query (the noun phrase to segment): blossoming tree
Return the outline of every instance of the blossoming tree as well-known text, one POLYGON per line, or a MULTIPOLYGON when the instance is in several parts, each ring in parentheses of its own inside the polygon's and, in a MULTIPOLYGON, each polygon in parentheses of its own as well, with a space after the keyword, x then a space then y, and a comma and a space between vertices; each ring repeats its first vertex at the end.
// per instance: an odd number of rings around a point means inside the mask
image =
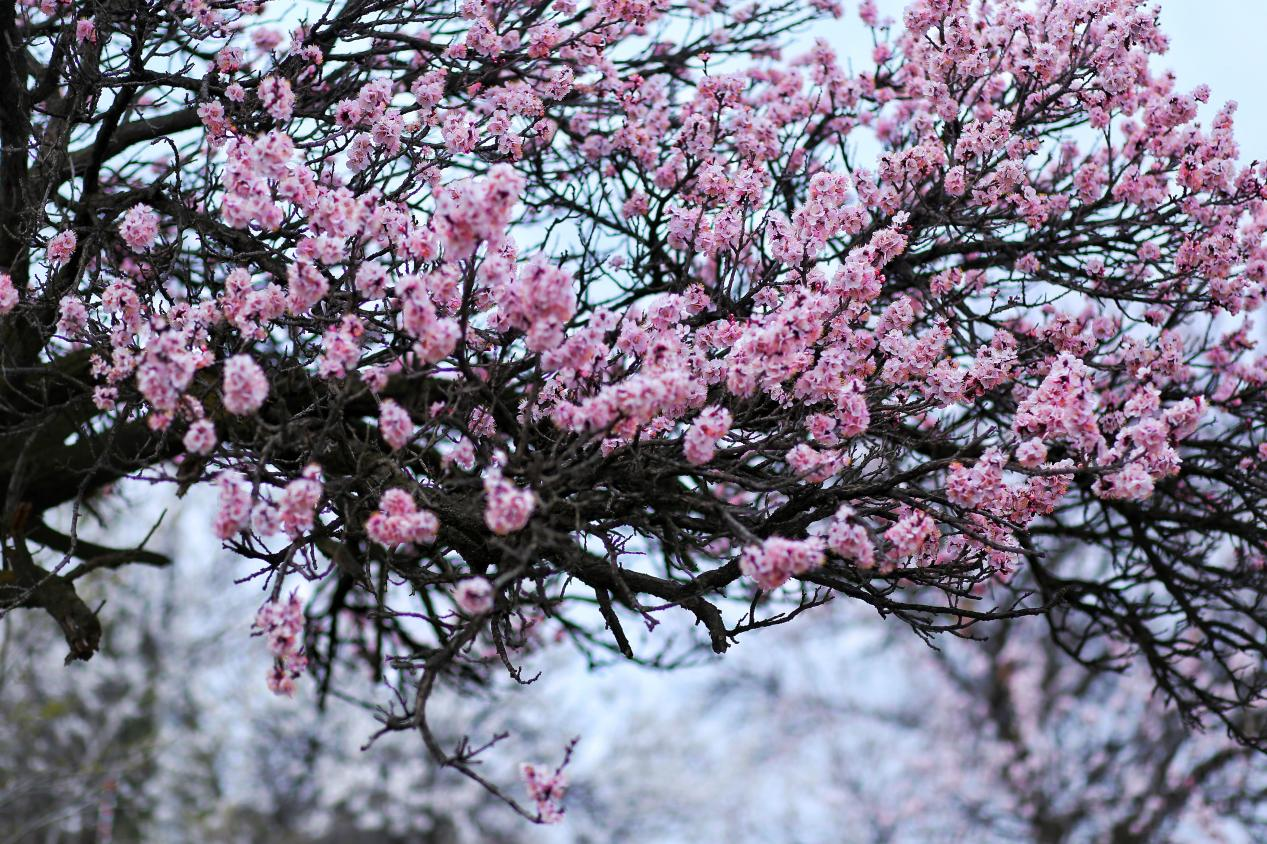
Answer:
MULTIPOLYGON (((404 3, 364 0, 299 6, 289 33, 257 0, 60 3, 0 1, 0 379, 5 603, 52 614, 76 659, 97 650, 102 616, 76 587, 99 569, 164 560, 146 549, 109 549, 78 538, 79 518, 122 477, 219 487, 215 534, 258 567, 270 595, 257 626, 278 659, 271 686, 287 693, 306 669, 328 693, 346 664, 365 660, 395 693, 381 713, 384 730, 417 730, 437 759, 472 776, 481 741, 442 746, 427 725, 426 702, 438 682, 475 683, 499 665, 519 679, 519 658, 547 627, 586 650, 657 660, 632 629, 683 613, 717 653, 747 631, 793 619, 833 596, 865 602, 923 634, 972 631, 988 620, 1044 614, 1056 642, 1089 666, 1115 666, 1139 656, 1166 697, 1194 719, 1208 713, 1249 744, 1261 740, 1243 713, 1263 697, 1267 362, 1253 350, 1267 256, 1267 167, 1240 165, 1229 106, 1201 125, 1208 89, 1185 90, 1149 62, 1167 46, 1154 10, 1132 0, 915 0, 893 26, 866 0, 857 9, 876 42, 866 65, 820 41, 802 55, 783 49, 806 21, 843 12, 831 1, 633 0, 404 3)), ((526 769, 534 819, 558 818, 562 777, 549 767, 526 769)))

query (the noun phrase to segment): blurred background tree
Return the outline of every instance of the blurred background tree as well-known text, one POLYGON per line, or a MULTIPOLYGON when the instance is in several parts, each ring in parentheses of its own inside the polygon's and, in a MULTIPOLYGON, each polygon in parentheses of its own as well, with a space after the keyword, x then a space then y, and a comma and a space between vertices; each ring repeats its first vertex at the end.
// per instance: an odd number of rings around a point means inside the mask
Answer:
MULTIPOLYGON (((476 698, 445 695, 437 700, 438 727, 455 737, 473 722, 488 732, 508 732, 518 758, 547 759, 570 735, 583 735, 571 771, 568 824, 523 830, 482 789, 451 771, 438 772, 409 735, 387 735, 368 753, 358 752, 376 725, 365 707, 340 696, 319 711, 311 682, 293 699, 273 697, 258 680, 270 657, 258 637, 242 647, 257 605, 252 591, 224 589, 242 566, 217 548, 188 541, 187 524, 205 518, 198 495, 179 503, 133 489, 112 507, 140 509, 137 526, 167 510, 151 546, 174 557, 173 567, 113 572, 111 611, 124 622, 111 626, 98 659, 65 669, 59 630, 50 622, 0 625, 0 842, 272 842, 463 844, 511 842, 888 842, 1252 842, 1267 836, 1267 778, 1254 754, 1214 730, 1192 733, 1160 701, 1143 673, 1090 675, 1067 658, 1034 625, 1002 624, 980 632, 983 642, 941 641, 936 651, 845 605, 828 607, 817 622, 770 631, 721 663, 712 659, 667 676, 617 664, 598 671, 595 691, 577 680, 589 667, 567 647, 544 647, 533 665, 548 668, 536 685, 492 688, 476 698), (211 604, 190 599, 213 588, 225 598, 211 604)), ((373 703, 374 686, 366 676, 363 702, 373 703)))

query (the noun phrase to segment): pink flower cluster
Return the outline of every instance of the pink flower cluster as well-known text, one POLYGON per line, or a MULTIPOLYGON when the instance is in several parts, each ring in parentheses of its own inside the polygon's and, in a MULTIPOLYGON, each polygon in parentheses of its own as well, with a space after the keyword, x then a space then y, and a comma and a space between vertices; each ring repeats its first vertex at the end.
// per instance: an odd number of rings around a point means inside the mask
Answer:
POLYGON ((966 508, 972 508, 984 505, 996 505, 1006 499, 1007 489, 1003 475, 1003 470, 1006 463, 1006 457, 998 448, 991 448, 986 451, 973 467, 968 468, 959 463, 953 463, 945 485, 947 496, 951 502, 966 508))
POLYGON ((366 531, 371 540, 387 547, 392 547, 409 543, 432 543, 437 536, 439 525, 437 518, 432 512, 418 508, 412 495, 404 489, 393 488, 383 493, 378 510, 373 513, 366 522, 366 531))
POLYGON ((290 81, 284 78, 269 75, 259 82, 258 95, 264 108, 276 121, 283 122, 290 120, 295 104, 295 97, 290 81))
POLYGON ((202 355, 190 349, 189 337, 186 332, 177 330, 166 330, 154 337, 146 347, 136 371, 135 381, 138 389, 157 413, 161 427, 165 427, 168 419, 177 408, 203 360, 202 355))
POLYGON ((531 490, 518 488, 515 484, 503 477, 499 469, 494 467, 487 472, 484 478, 485 504, 484 521, 493 533, 502 536, 518 531, 527 525, 535 506, 535 496, 531 490))
POLYGON ((732 416, 727 409, 717 406, 708 406, 702 410, 683 438, 685 458, 694 465, 702 465, 712 460, 715 454, 717 442, 728 434, 732 421, 732 416))
POLYGON ((280 528, 292 537, 297 537, 313 529, 317 508, 323 493, 320 467, 315 464, 309 464, 303 471, 301 476, 289 482, 283 490, 279 498, 277 508, 277 518, 280 528))
POLYGON ((532 764, 524 763, 521 767, 521 773, 530 797, 535 803, 542 823, 553 824, 561 822, 564 815, 562 804, 567 785, 566 774, 559 768, 550 773, 532 764))
POLYGON ((522 264, 505 279, 493 287, 493 297, 498 307, 496 322, 499 326, 525 331, 527 349, 538 352, 556 348, 564 339, 564 328, 575 312, 577 303, 571 274, 553 265, 544 255, 538 254, 522 264))
MULTIPOLYGON (((693 375, 687 362, 674 354, 666 353, 652 365, 601 389, 577 403, 559 404, 553 411, 554 422, 562 427, 574 430, 600 430, 610 425, 616 437, 629 439, 640 429, 656 422, 657 428, 643 435, 669 430, 671 420, 681 418, 689 411, 704 404, 707 394, 706 384, 693 375)), ((630 338, 640 344, 643 338, 630 338)))
POLYGON ((406 333, 415 339, 414 352, 422 364, 429 364, 442 360, 452 352, 460 338, 460 326, 456 319, 439 316, 432 290, 429 286, 431 279, 418 275, 410 275, 402 279, 397 287, 401 303, 401 322, 406 333))
POLYGON ((768 538, 760 544, 744 548, 740 558, 740 571, 755 582, 763 591, 770 591, 784 584, 792 577, 804 574, 822 566, 825 561, 825 544, 821 538, 813 537, 803 540, 793 540, 775 536, 768 538))
POLYGON ((270 651, 274 657, 274 665, 268 676, 267 683, 269 690, 277 695, 292 696, 295 690, 295 682, 307 668, 307 658, 303 648, 303 634, 305 623, 302 605, 296 592, 292 592, 286 601, 271 601, 263 605, 258 612, 253 625, 254 630, 265 637, 270 651))
POLYGON ((896 558, 907 558, 930 554, 935 550, 940 534, 936 523, 929 514, 921 510, 909 509, 904 516, 898 519, 884 534, 885 539, 889 542, 892 548, 892 555, 896 558))
POLYGON ((1068 353, 1062 353, 1056 359, 1044 380, 1018 405, 1012 428, 1017 435, 1038 437, 1047 442, 1066 442, 1086 453, 1095 453, 1104 440, 1097 423, 1099 400, 1088 367, 1080 360, 1068 353))
POLYGON ((241 268, 235 268, 226 277, 223 291, 220 296, 219 305, 225 320, 246 338, 259 341, 266 337, 265 327, 284 313, 286 308, 285 294, 278 285, 270 283, 258 289, 253 285, 250 273, 241 268))
POLYGON ((214 424, 211 420, 201 419, 191 424, 183 439, 183 444, 187 451, 193 454, 205 455, 210 453, 217 444, 218 440, 214 424))
POLYGON ((349 371, 354 370, 360 358, 360 342, 365 330, 361 320, 353 314, 345 314, 336 325, 326 331, 322 340, 323 351, 318 361, 318 374, 324 378, 343 378, 349 371))
POLYGON ((225 361, 222 393, 224 406, 231 413, 238 415, 247 415, 255 413, 262 405, 268 394, 268 382, 263 370, 251 357, 245 354, 238 354, 225 361))
POLYGON ((140 253, 149 251, 157 239, 159 217, 150 206, 143 204, 138 204, 133 206, 128 210, 119 226, 119 232, 132 251, 140 253))
POLYGON ((10 313, 17 305, 19 301, 19 295, 9 273, 0 273, 0 315, 4 315, 10 313))
MULTIPOLYGON (((285 200, 312 211, 323 196, 311 171, 306 168, 292 165, 294 141, 283 132, 275 130, 257 139, 235 138, 228 144, 224 178, 225 195, 221 207, 221 214, 226 224, 235 228, 245 229, 255 225, 264 230, 276 230, 287 214, 278 200, 285 200)), ((354 215, 348 222, 356 222, 354 215)))
POLYGON ((1155 482, 1178 473, 1181 463, 1175 444, 1195 431, 1206 407, 1201 399, 1186 399, 1162 410, 1158 391, 1154 388, 1140 391, 1127 405, 1128 411, 1141 416, 1139 420, 1119 431, 1112 448, 1105 449, 1100 456, 1100 464, 1107 466, 1125 464, 1117 471, 1102 477, 1094 486, 1095 492, 1104 499, 1143 500, 1153 495, 1155 482))
POLYGON ((252 511, 252 487, 240 473, 233 471, 223 471, 216 477, 216 484, 219 489, 218 509, 214 521, 214 531, 219 539, 226 540, 232 538, 249 525, 252 511))
POLYGON ((854 562, 861 568, 867 569, 875 566, 875 547, 864 526, 854 518, 854 510, 848 505, 842 505, 831 521, 825 538, 827 546, 833 553, 846 560, 854 562))
POLYGON ((415 432, 415 426, 408 412, 400 405, 392 399, 385 399, 380 403, 379 426, 380 432, 385 442, 394 450, 398 450, 408 444, 415 432))
POLYGON ((48 242, 46 252, 48 261, 54 266, 59 266, 67 262, 74 253, 77 245, 77 236, 73 231, 67 230, 59 233, 48 242))
POLYGON ((1018 463, 1028 468, 1034 468, 1047 460, 1048 450, 1040 438, 1031 438, 1019 444, 1015 450, 1014 455, 1018 463))
POLYGON ((514 168, 502 163, 491 168, 485 177, 462 180, 440 190, 437 196, 434 224, 444 243, 446 259, 459 260, 471 257, 482 242, 491 251, 503 242, 510 215, 524 188, 524 179, 514 168))
POLYGON ((791 471, 811 483, 824 483, 848 465, 847 456, 838 450, 819 450, 806 443, 800 443, 786 453, 785 458, 791 471))
POLYGON ((472 616, 481 615, 490 611, 494 605, 494 592, 492 584, 485 577, 470 577, 462 580, 456 585, 453 591, 454 600, 462 612, 472 616))
POLYGON ((78 338, 87 328, 89 320, 89 313, 83 302, 79 297, 72 295, 66 295, 59 302, 59 316, 57 326, 57 331, 59 335, 69 338, 78 338))

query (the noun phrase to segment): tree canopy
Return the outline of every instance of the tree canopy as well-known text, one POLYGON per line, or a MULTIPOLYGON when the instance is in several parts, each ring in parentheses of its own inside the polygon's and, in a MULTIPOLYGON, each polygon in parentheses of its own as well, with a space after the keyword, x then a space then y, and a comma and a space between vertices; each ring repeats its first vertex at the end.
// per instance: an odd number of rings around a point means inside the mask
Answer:
POLYGON ((256 625, 276 657, 269 687, 286 694, 308 673, 324 695, 367 664, 387 693, 381 729, 417 732, 436 759, 482 782, 536 821, 560 817, 561 771, 529 769, 526 807, 473 766, 490 739, 442 743, 427 723, 427 701, 439 683, 471 688, 499 669, 526 683, 519 659, 548 635, 590 653, 669 666, 684 652, 656 626, 679 616, 718 654, 751 630, 800 619, 831 599, 860 601, 922 635, 986 635, 992 622, 1040 615, 1056 645, 1093 669, 1144 663, 1164 697, 1192 721, 1212 718, 1249 746, 1264 742, 1252 713, 1264 698, 1267 416, 1267 359, 1255 349, 1267 262, 1267 167, 1241 162, 1231 107, 1210 111, 1208 87, 1185 88, 1153 65, 1167 43, 1154 9, 1134 0, 916 0, 893 22, 866 0, 856 9, 875 41, 871 56, 846 56, 805 34, 842 11, 834 1, 606 0, 303 3, 284 9, 251 0, 107 0, 69 5, 1 0, 0 18, 0 487, 4 552, 0 602, 51 614, 76 659, 92 657, 110 613, 83 600, 79 586, 106 568, 167 562, 153 550, 108 548, 79 537, 79 526, 122 479, 218 488, 219 508, 207 525, 268 588, 256 625))

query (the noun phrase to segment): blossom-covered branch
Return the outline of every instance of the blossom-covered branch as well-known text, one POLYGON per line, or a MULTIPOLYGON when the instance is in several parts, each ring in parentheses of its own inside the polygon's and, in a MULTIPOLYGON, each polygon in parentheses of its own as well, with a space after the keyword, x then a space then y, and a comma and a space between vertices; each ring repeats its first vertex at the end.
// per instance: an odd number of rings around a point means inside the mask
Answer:
MULTIPOLYGON (((590 652, 661 662, 634 632, 680 614, 720 653, 743 632, 791 620, 836 595, 865 602, 923 634, 972 631, 984 621, 1046 614, 1057 643, 1088 665, 1114 667, 1140 655, 1164 694, 1193 719, 1212 714, 1246 743, 1262 741, 1241 714, 1263 698, 1267 371, 1252 329, 1267 269, 1264 167, 1239 165, 1230 105, 1199 123, 1208 88, 1185 89, 1152 62, 1167 46, 1154 10, 1132 0, 917 0, 893 23, 866 0, 857 9, 875 41, 870 63, 838 55, 824 40, 799 53, 790 46, 809 20, 843 13, 834 3, 619 0, 398 5, 374 0, 301 6, 287 33, 255 0, 16 5, 0 2, 0 32, 14 48, 0 64, 0 399, 7 606, 43 607, 67 627, 73 656, 91 656, 96 619, 66 578, 79 512, 124 476, 219 487, 215 533, 268 579, 271 600, 260 619, 279 659, 274 685, 285 692, 306 664, 329 692, 345 662, 367 660, 398 694, 381 714, 385 730, 419 730, 437 758, 469 773, 479 742, 444 750, 427 728, 426 699, 438 681, 478 682, 499 665, 520 680, 520 657, 548 631, 590 652), (41 541, 45 513, 71 541, 43 569, 26 550, 41 541), (293 607, 275 602, 307 580, 306 650, 293 607)), ((556 817, 555 791, 534 780, 538 810, 519 808, 540 821, 556 817)))

